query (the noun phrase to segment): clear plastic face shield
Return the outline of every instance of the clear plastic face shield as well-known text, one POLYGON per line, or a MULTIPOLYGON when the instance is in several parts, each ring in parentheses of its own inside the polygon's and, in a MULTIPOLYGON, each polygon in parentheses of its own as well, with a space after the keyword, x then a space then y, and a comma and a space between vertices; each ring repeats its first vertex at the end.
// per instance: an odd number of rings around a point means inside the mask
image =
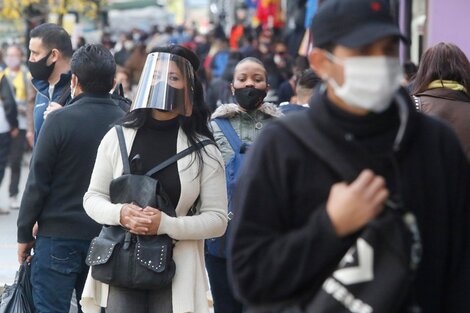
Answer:
POLYGON ((192 113, 192 109, 194 89, 194 76, 193 69, 189 61, 182 57, 173 54, 157 52, 148 55, 139 83, 136 95, 131 110, 142 109, 157 109, 163 111, 176 113, 185 116, 190 116, 192 113))

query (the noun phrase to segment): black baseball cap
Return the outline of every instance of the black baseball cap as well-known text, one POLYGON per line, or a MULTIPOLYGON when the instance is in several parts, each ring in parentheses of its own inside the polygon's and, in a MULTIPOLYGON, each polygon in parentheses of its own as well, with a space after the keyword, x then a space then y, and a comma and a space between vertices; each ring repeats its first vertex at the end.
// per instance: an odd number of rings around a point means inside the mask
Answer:
POLYGON ((358 48, 364 46, 382 38, 390 36, 395 36, 409 44, 409 41, 401 32, 398 26, 395 22, 392 16, 388 0, 326 0, 319 8, 316 14, 314 15, 310 29, 315 46, 320 47, 331 44, 337 44, 351 48, 358 48))

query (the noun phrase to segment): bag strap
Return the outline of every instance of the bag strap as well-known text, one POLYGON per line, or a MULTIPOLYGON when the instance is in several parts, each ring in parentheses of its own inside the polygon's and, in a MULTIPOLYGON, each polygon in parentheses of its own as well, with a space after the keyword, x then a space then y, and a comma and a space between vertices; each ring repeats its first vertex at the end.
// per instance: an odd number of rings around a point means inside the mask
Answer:
POLYGON ((123 174, 130 174, 130 166, 128 158, 128 154, 125 142, 123 130, 121 125, 116 125, 115 127, 118 137, 120 149, 121 156, 123 164, 123 174))
POLYGON ((180 159, 200 149, 209 144, 213 144, 212 140, 207 139, 196 143, 196 144, 189 147, 164 161, 147 172, 145 175, 150 176, 160 171, 179 160, 180 159))
POLYGON ((359 173, 351 164, 351 159, 345 157, 344 153, 337 148, 337 143, 334 142, 315 126, 310 119, 309 115, 302 112, 303 113, 288 115, 278 120, 282 126, 292 134, 305 146, 316 155, 336 173, 348 182, 352 182, 356 178, 359 173))
MULTIPOLYGON (((212 140, 207 139, 199 142, 193 145, 171 157, 156 166, 148 171, 145 175, 150 176, 160 171, 174 163, 180 159, 200 149, 209 144, 214 144, 212 140)), ((130 166, 128 158, 127 148, 126 148, 123 130, 121 125, 116 125, 115 128, 117 132, 119 143, 121 156, 123 163, 123 174, 130 174, 130 166)))
POLYGON ((225 118, 215 118, 214 120, 221 130, 228 141, 232 149, 235 153, 240 152, 241 146, 242 148, 243 143, 236 132, 229 120, 225 118))

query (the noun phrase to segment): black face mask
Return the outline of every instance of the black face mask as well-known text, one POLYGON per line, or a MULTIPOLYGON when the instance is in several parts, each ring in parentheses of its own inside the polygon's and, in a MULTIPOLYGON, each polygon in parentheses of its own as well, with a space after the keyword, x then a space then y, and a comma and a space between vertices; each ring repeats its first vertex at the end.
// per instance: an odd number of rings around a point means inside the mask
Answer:
POLYGON ((185 94, 184 89, 181 89, 175 88, 168 84, 163 82, 158 82, 155 87, 156 91, 157 90, 161 88, 161 90, 166 90, 166 95, 168 100, 173 106, 178 103, 184 103, 185 99, 185 94))
POLYGON ((46 56, 39 60, 35 62, 28 61, 27 64, 33 78, 37 79, 38 80, 48 80, 53 70, 54 70, 55 62, 48 66, 47 64, 47 60, 50 55, 51 55, 52 51, 52 49, 46 56))
POLYGON ((253 87, 246 87, 244 88, 235 89, 234 94, 238 104, 243 108, 248 111, 252 111, 257 109, 262 103, 267 94, 265 90, 257 89, 253 87))

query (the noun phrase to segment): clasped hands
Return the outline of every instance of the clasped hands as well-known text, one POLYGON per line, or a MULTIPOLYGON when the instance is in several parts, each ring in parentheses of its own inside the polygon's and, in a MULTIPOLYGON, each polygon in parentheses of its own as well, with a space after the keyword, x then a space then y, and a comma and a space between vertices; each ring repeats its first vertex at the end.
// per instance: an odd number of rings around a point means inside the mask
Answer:
POLYGON ((155 208, 149 207, 142 208, 134 204, 124 204, 121 209, 120 216, 120 224, 128 229, 131 233, 139 235, 155 235, 157 234, 161 219, 161 211, 155 208))

